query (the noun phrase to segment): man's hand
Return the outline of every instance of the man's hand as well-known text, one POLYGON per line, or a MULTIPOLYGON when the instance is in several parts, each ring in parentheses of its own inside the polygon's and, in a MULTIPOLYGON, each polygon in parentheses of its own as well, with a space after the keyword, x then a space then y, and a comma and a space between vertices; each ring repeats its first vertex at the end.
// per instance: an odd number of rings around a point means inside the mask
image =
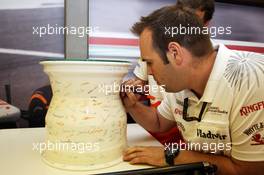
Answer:
POLYGON ((136 77, 135 80, 136 82, 137 80, 137 84, 141 86, 143 86, 147 85, 147 81, 141 80, 141 79, 136 77))
POLYGON ((139 80, 133 79, 125 82, 121 85, 122 87, 122 91, 120 92, 120 96, 125 108, 126 108, 127 111, 130 108, 134 107, 139 100, 141 95, 139 95, 133 92, 133 88, 134 89, 137 87, 142 86, 142 80, 139 80))
POLYGON ((155 166, 162 167, 167 165, 165 159, 164 151, 164 147, 131 147, 124 151, 123 159, 124 161, 128 161, 131 164, 147 164, 155 166))

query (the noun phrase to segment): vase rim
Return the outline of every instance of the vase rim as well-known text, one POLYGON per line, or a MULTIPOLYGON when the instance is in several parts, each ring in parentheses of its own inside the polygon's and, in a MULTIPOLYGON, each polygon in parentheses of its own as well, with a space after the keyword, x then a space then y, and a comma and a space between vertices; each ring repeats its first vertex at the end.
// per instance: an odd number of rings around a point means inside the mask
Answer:
POLYGON ((81 64, 100 65, 131 65, 131 62, 127 61, 119 60, 97 60, 89 59, 91 60, 81 59, 68 59, 64 60, 60 59, 62 60, 49 60, 41 61, 40 64, 45 65, 57 65, 55 64, 62 65, 77 65, 81 64))
POLYGON ((70 63, 74 63, 72 64, 77 63, 75 64, 82 63, 107 63, 105 64, 109 63, 112 64, 110 63, 126 64, 132 64, 130 63, 132 62, 128 61, 113 59, 46 59, 48 60, 44 60, 40 62, 40 64, 44 64, 61 63, 65 64, 70 63))

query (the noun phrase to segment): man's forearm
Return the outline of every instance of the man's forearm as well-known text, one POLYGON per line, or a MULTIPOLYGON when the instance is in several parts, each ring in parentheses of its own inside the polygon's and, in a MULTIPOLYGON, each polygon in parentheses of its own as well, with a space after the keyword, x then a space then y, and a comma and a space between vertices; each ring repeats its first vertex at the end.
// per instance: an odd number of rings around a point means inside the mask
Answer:
POLYGON ((127 113, 128 111, 131 116, 132 116, 134 120, 144 128, 149 131, 154 132, 159 132, 160 130, 160 125, 158 116, 157 111, 156 109, 145 105, 139 102, 138 102, 132 107, 127 109, 127 113))

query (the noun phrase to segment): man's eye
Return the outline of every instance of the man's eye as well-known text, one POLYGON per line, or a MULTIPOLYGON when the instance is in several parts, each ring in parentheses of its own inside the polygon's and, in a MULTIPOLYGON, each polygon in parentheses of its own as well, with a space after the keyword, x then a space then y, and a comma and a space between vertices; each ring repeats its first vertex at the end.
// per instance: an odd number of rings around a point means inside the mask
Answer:
POLYGON ((151 65, 152 63, 151 62, 147 62, 147 65, 151 65))

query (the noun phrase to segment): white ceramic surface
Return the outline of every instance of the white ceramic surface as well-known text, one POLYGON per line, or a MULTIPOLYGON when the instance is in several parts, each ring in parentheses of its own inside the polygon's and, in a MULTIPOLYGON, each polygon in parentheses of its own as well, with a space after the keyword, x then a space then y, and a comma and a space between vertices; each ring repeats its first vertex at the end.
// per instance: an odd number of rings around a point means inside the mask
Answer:
POLYGON ((128 71, 130 64, 122 62, 88 61, 46 61, 41 63, 44 67, 44 71, 48 74, 51 84, 53 92, 53 96, 46 118, 46 148, 42 155, 45 162, 54 167, 71 170, 89 170, 108 167, 118 163, 121 161, 123 149, 127 146, 126 135, 126 114, 119 96, 119 92, 114 90, 109 93, 110 88, 121 83, 123 77, 128 71))

